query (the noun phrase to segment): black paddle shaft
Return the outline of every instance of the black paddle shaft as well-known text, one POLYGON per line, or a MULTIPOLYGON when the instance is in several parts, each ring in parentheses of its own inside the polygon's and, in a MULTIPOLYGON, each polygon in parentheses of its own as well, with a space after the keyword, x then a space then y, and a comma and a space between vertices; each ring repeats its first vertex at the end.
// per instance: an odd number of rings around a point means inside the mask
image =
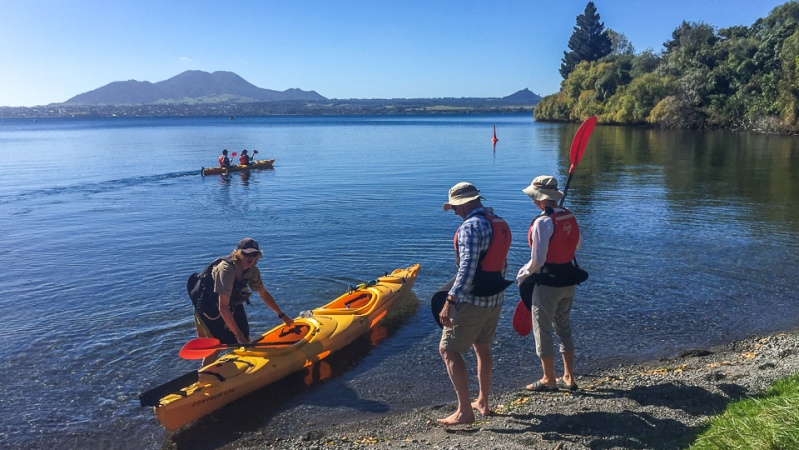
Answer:
POLYGON ((569 173, 566 184, 565 184, 563 192, 563 196, 560 201, 559 206, 563 207, 568 190, 572 179, 573 173, 569 173))

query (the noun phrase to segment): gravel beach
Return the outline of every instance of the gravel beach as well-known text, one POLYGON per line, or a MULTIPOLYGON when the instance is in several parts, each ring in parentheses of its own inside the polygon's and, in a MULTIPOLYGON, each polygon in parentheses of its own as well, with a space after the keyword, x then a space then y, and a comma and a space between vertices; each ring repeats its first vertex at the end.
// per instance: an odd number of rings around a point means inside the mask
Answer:
POLYGON ((680 449, 691 443, 698 426, 725 409, 728 403, 763 392, 775 379, 799 373, 799 329, 766 336, 752 336, 720 347, 687 350, 673 358, 613 368, 576 376, 580 389, 575 392, 535 393, 521 389, 492 395, 492 415, 485 417, 478 415, 474 424, 446 427, 438 425, 435 419, 449 415, 454 409, 454 403, 433 406, 359 422, 343 422, 333 426, 309 430, 300 435, 288 437, 270 437, 258 432, 245 435, 225 448, 246 449, 324 449, 328 448, 423 449, 680 449))

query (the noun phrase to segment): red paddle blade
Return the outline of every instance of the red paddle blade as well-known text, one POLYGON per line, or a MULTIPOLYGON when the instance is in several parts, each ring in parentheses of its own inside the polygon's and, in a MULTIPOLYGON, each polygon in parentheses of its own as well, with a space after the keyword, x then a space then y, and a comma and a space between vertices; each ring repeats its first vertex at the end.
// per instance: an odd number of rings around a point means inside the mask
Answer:
POLYGON ((218 349, 224 347, 218 339, 212 338, 195 338, 190 341, 184 345, 183 349, 197 350, 218 349))
POLYGON ((517 333, 522 336, 527 336, 532 329, 532 318, 531 311, 525 306, 524 302, 520 300, 517 305, 512 318, 512 326, 517 333))
POLYGON ((570 157, 571 165, 569 171, 570 175, 572 173, 582 158, 586 148, 588 141, 597 121, 597 116, 589 116, 581 125, 574 137, 570 150, 570 157))
POLYGON ((231 155, 231 158, 235 157, 236 155, 237 157, 237 152, 233 152, 231 155))
POLYGON ((218 349, 197 350, 185 349, 185 348, 180 350, 179 357, 183 359, 192 360, 202 359, 215 353, 218 349))
POLYGON ((179 356, 184 359, 201 359, 206 357, 223 348, 227 348, 218 339, 212 338, 197 338, 186 343, 180 351, 179 356))

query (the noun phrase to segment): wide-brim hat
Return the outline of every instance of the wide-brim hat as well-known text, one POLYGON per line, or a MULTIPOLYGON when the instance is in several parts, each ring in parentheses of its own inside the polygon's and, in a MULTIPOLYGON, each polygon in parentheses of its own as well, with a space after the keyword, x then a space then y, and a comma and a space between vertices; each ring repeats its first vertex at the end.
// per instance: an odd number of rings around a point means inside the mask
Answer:
POLYGON ((522 191, 534 200, 542 201, 545 200, 560 201, 564 196, 563 192, 558 190, 558 181, 554 176, 543 175, 533 179, 532 183, 522 191))
POLYGON ((257 255, 259 256, 262 254, 260 250, 259 245, 254 239, 250 238, 243 238, 238 244, 237 249, 241 251, 244 255, 253 256, 257 255))
POLYGON ((443 205, 443 209, 447 211, 454 208, 454 206, 462 205, 471 201, 485 198, 479 195, 479 191, 473 184, 466 182, 459 182, 449 189, 448 196, 449 201, 443 205))

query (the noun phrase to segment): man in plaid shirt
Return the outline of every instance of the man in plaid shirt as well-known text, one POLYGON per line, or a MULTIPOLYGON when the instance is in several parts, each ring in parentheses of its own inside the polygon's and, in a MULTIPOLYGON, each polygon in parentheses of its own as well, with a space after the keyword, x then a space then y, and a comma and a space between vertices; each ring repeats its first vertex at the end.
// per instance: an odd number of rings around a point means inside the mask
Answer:
POLYGON ((480 192, 471 183, 461 182, 452 187, 449 192, 449 200, 443 207, 445 211, 452 210, 464 220, 455 237, 457 273, 439 317, 443 328, 439 349, 458 398, 458 408, 455 413, 437 421, 445 425, 454 425, 474 422, 475 418, 472 409, 477 409, 483 416, 491 414, 488 401, 493 364, 490 347, 494 337, 503 302, 503 291, 513 282, 503 279, 508 264, 506 260, 511 240, 510 230, 504 220, 493 214, 493 209, 482 206, 480 192), (479 396, 471 403, 468 387, 468 374, 462 355, 474 347, 478 365, 479 396))

